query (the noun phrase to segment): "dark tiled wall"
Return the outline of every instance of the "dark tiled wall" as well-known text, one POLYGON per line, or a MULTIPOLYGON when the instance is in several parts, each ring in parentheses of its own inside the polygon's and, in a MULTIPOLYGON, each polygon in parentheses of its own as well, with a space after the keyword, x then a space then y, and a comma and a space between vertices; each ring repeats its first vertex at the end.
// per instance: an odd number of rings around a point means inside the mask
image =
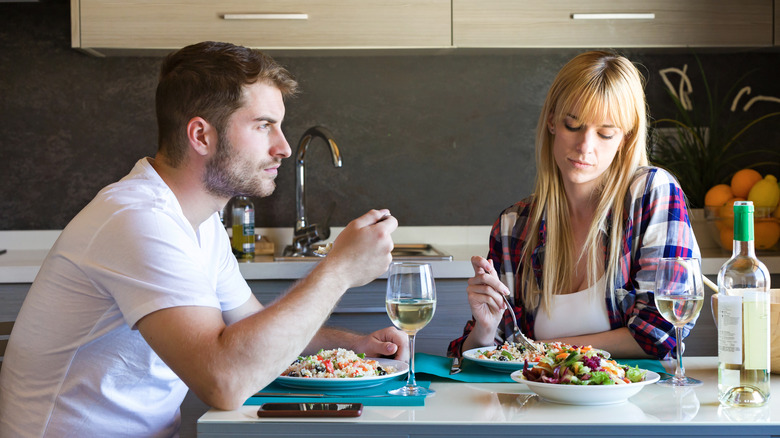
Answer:
MULTIPOLYGON (((307 171, 309 221, 322 221, 332 203, 335 207, 331 223, 339 226, 372 207, 389 207, 404 225, 491 225, 500 210, 528 194, 534 181, 533 136, 540 106, 554 73, 579 50, 523 50, 394 56, 278 57, 300 80, 304 94, 288 103, 285 131, 293 150, 305 129, 321 123, 332 130, 343 155, 344 168, 334 169, 329 163, 324 144, 312 144, 307 171)), ((61 229, 102 187, 124 176, 138 159, 157 150, 153 98, 160 57, 89 57, 70 48, 69 2, 60 0, 35 3, 0 3, 0 230, 61 229)), ((755 50, 701 53, 711 84, 724 92, 741 74, 756 70, 746 82, 753 94, 780 97, 779 51, 755 50)), ((704 90, 694 59, 686 50, 671 52, 632 50, 623 52, 644 67, 647 78, 647 94, 653 118, 674 114, 658 72, 662 68, 688 66, 696 100, 704 90)), ((293 160, 286 160, 280 173, 276 194, 256 202, 258 226, 289 227, 295 223, 293 160)), ((754 131, 745 144, 780 149, 778 118, 754 131)), ((780 110, 780 104, 766 102, 754 105, 754 113, 780 110)), ((767 171, 780 172, 776 165, 767 171)))

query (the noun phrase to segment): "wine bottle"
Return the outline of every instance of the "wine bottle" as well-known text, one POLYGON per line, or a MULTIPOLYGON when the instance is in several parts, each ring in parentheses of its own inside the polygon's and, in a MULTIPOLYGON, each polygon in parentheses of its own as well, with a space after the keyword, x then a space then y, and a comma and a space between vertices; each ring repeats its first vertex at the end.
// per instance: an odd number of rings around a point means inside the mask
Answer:
POLYGON ((239 196, 234 199, 232 209, 232 232, 231 245, 234 255, 240 259, 253 259, 255 251, 255 235, 254 231, 255 223, 255 215, 253 202, 247 196, 239 196))
POLYGON ((770 394, 770 275, 767 267, 756 258, 754 243, 754 207, 751 201, 736 201, 734 205, 734 236, 732 257, 724 263, 718 274, 718 360, 718 395, 720 403, 727 406, 762 406, 767 402, 770 394))

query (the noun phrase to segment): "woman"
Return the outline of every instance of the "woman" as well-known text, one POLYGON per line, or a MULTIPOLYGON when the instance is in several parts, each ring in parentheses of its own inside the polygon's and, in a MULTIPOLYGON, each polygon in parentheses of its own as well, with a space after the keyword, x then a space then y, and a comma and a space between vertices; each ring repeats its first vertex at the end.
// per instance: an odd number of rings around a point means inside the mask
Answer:
MULTIPOLYGON (((502 343, 512 331, 509 311, 514 311, 524 333, 537 341, 559 341, 576 345, 590 345, 610 351, 614 357, 665 357, 675 346, 674 328, 657 311, 652 294, 657 259, 666 256, 701 256, 688 219, 684 195, 675 178, 664 170, 648 166, 646 147, 647 125, 642 76, 628 59, 611 53, 596 51, 580 54, 565 65, 556 77, 548 93, 537 127, 536 146, 537 173, 533 195, 504 210, 492 228, 488 258, 472 257, 475 276, 469 280, 467 290, 473 318, 465 327, 464 336, 451 342, 448 354, 458 356, 468 349, 502 343), (510 310, 505 303, 502 294, 514 302, 510 310)), ((687 336, 692 322, 683 330, 687 336)))

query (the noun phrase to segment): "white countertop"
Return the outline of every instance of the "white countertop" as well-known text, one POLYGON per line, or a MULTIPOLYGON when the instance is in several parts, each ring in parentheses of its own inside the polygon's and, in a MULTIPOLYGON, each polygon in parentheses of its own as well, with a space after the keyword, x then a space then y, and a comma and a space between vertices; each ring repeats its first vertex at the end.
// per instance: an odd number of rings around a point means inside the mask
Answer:
MULTIPOLYGON (((533 432, 544 432, 543 436, 577 436, 587 431, 604 436, 642 435, 647 436, 747 436, 753 433, 768 436, 780 431, 780 397, 775 393, 766 406, 758 408, 725 408, 717 401, 717 357, 684 357, 686 375, 702 380, 703 386, 688 388, 670 388, 652 384, 643 388, 638 394, 621 403, 597 406, 574 406, 548 402, 533 394, 524 383, 463 383, 452 381, 434 381, 430 386, 437 393, 427 399, 424 407, 382 406, 364 406, 362 417, 354 418, 290 418, 257 418, 257 406, 245 406, 233 411, 210 410, 198 420, 198 436, 213 436, 230 431, 238 436, 254 436, 298 433, 302 435, 360 433, 393 431, 394 435, 411 436, 441 428, 448 428, 449 435, 495 436, 507 433, 516 436, 538 436, 533 432)), ((780 391, 780 376, 772 375, 772 391, 780 391)), ((663 365, 671 371, 674 365, 668 362, 663 365)))
MULTIPOLYGON (((467 278, 474 274, 469 260, 472 255, 485 255, 491 226, 447 226, 445 227, 400 227, 393 234, 394 243, 424 243, 431 244, 441 251, 454 256, 452 261, 430 260, 436 278, 467 278)), ((0 283, 32 283, 49 250, 59 236, 61 230, 42 230, 40 231, 0 231, 0 249, 8 249, 5 254, 0 255, 0 283)), ((253 262, 240 262, 240 269, 245 279, 249 280, 288 279, 300 279, 312 269, 316 262, 310 261, 274 261, 272 256, 257 256, 253 262)), ((293 228, 256 228, 256 235, 264 236, 275 243, 277 256, 292 240, 293 228)), ((333 227, 329 241, 333 240, 343 228, 333 227)))
MULTIPOLYGON (((399 227, 393 234, 393 238, 396 243, 423 243, 430 244, 442 251, 453 256, 453 261, 430 261, 436 278, 469 278, 474 274, 469 260, 472 255, 485 255, 491 226, 438 226, 436 227, 399 227)), ((7 253, 0 255, 0 283, 32 283, 49 250, 59 235, 61 230, 37 230, 35 231, 0 231, 0 249, 6 249, 7 253)), ((239 267, 246 280, 291 279, 298 279, 306 275, 312 268, 316 262, 300 261, 275 261, 269 256, 257 256, 253 262, 242 262, 239 267)), ((703 257, 702 270, 705 275, 715 275, 730 254, 718 248, 702 248, 703 257)), ((257 234, 265 236, 275 243, 277 255, 292 241, 292 228, 257 228, 257 234)), ((772 274, 780 274, 780 253, 759 253, 760 260, 766 264, 772 274)), ((333 227, 331 241, 343 229, 333 227)))

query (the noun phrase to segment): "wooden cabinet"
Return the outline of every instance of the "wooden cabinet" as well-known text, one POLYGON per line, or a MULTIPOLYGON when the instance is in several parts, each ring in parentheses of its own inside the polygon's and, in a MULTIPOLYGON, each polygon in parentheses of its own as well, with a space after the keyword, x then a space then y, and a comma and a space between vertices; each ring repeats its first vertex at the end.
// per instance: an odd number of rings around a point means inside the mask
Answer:
POLYGON ((398 2, 375 0, 292 0, 283 2, 266 0, 182 0, 167 2, 148 0, 71 0, 72 28, 72 46, 97 55, 168 52, 195 42, 210 40, 226 41, 270 51, 291 51, 345 49, 495 48, 654 47, 766 47, 780 44, 779 0, 591 0, 417 0, 398 2))
POLYGON ((585 2, 578 0, 453 0, 453 44, 457 47, 710 47, 772 46, 773 42, 773 0, 593 0, 585 2))
MULTIPOLYGON (((467 299, 465 279, 436 279, 437 295, 437 306, 431 322, 416 335, 416 351, 445 356, 450 341, 461 336, 463 327, 472 316, 467 299)), ((325 326, 342 328, 361 333, 369 333, 392 325, 385 309, 385 298, 386 280, 378 280, 361 287, 351 289, 344 295, 335 308, 325 326)), ((291 286, 292 281, 272 280, 248 281, 254 293, 264 305, 268 305, 291 286)), ((302 314, 307 309, 301 309, 302 314)), ((290 326, 291 332, 295 328, 290 326)))
POLYGON ((292 0, 286 1, 250 0, 184 0, 165 2, 149 0, 71 0, 72 24, 72 46, 99 54, 113 50, 130 51, 135 49, 168 51, 204 40, 223 41, 263 49, 399 48, 451 47, 451 0, 417 0, 401 2, 390 2, 379 0, 292 0))
POLYGON ((780 46, 780 0, 774 0, 774 46, 780 46))
POLYGON ((0 283, 0 321, 15 321, 31 285, 30 283, 0 283))

